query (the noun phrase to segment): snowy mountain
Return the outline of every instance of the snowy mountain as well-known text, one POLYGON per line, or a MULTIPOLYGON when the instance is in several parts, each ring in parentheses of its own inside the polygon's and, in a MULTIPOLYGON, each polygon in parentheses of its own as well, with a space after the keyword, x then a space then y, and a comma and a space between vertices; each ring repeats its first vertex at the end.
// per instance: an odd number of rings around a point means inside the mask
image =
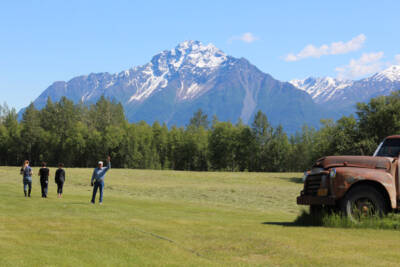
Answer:
POLYGON ((348 113, 354 111, 356 102, 368 102, 371 98, 382 95, 388 95, 392 92, 400 89, 400 66, 394 65, 384 70, 369 77, 355 81, 345 80, 338 80, 330 77, 318 78, 312 78, 312 77, 302 80, 292 80, 290 83, 309 94, 317 104, 322 104, 333 109, 341 109, 344 113, 348 113))
POLYGON ((329 77, 317 78, 310 77, 302 80, 292 80, 289 82, 298 88, 307 92, 312 98, 315 102, 319 104, 327 102, 334 97, 335 97, 344 93, 343 89, 352 85, 354 81, 346 80, 340 80, 333 78, 329 77))
POLYGON ((183 79, 177 92, 177 100, 181 100, 192 99, 210 89, 201 85, 201 79, 206 80, 208 75, 222 64, 227 61, 227 56, 211 44, 204 46, 200 42, 192 41, 187 41, 180 44, 174 49, 170 51, 164 51, 156 56, 147 64, 129 69, 116 74, 100 73, 81 76, 72 79, 68 82, 56 82, 43 93, 35 103, 41 107, 40 99, 44 96, 57 99, 64 95, 72 96, 75 101, 78 96, 83 103, 94 102, 102 95, 114 98, 125 104, 137 102, 142 102, 157 91, 167 87, 169 81, 178 75, 183 79))
POLYGON ((143 120, 151 124, 156 121, 170 125, 182 126, 187 124, 195 111, 200 108, 211 118, 214 114, 222 121, 237 122, 239 118, 245 123, 250 123, 255 113, 260 110, 267 114, 268 118, 273 125, 282 124, 286 131, 293 132, 299 129, 304 124, 318 127, 320 118, 330 117, 331 113, 326 112, 315 104, 307 93, 298 89, 290 83, 276 80, 268 74, 262 72, 244 58, 236 58, 229 56, 211 44, 205 45, 197 41, 185 41, 171 50, 164 51, 154 56, 149 63, 114 74, 104 73, 99 73, 76 77, 67 82, 55 82, 44 91, 34 102, 35 106, 40 109, 44 107, 48 97, 57 102, 63 95, 77 103, 82 102, 86 104, 95 103, 102 95, 122 103, 129 121, 134 122, 143 120))
POLYGON ((385 82, 389 81, 392 82, 400 82, 400 65, 394 65, 390 67, 378 73, 377 73, 370 78, 376 81, 380 81, 385 82))

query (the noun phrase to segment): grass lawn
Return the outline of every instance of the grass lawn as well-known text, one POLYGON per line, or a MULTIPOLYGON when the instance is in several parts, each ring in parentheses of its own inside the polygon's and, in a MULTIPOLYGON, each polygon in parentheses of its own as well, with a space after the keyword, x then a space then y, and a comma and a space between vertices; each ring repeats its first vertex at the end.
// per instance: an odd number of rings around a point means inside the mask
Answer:
MULTIPOLYGON (((302 186, 299 182, 301 173, 263 173, 187 172, 113 169, 107 174, 103 206, 89 204, 92 189, 89 185, 92 169, 66 169, 67 179, 64 188, 64 199, 57 199, 54 178, 55 169, 51 169, 52 176, 50 180, 48 199, 41 199, 39 177, 34 176, 32 198, 23 198, 22 181, 18 167, 0 167, 0 266, 245 266, 249 265, 274 266, 398 266, 400 262, 400 232, 394 230, 348 229, 320 227, 299 227, 292 224, 302 208, 296 205, 295 199, 302 186)), ((36 175, 39 168, 34 168, 36 175)))

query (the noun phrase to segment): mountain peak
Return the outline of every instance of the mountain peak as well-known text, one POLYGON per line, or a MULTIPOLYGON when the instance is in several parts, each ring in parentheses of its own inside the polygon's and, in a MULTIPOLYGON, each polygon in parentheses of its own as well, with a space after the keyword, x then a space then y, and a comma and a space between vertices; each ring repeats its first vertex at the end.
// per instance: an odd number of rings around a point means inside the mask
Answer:
POLYGON ((186 66, 198 68, 213 68, 217 67, 227 60, 227 55, 211 43, 205 46, 202 42, 198 41, 188 40, 190 41, 185 41, 179 44, 173 49, 169 51, 164 51, 164 54, 168 54, 167 57, 168 63, 173 65, 177 69, 182 66, 186 66))
POLYGON ((188 40, 181 43, 171 50, 165 50, 152 58, 151 62, 133 70, 141 72, 140 81, 131 81, 138 88, 130 98, 129 102, 142 101, 150 96, 158 89, 166 88, 170 82, 177 77, 185 77, 178 90, 177 99, 184 100, 192 99, 205 92, 210 88, 204 88, 205 81, 209 80, 213 73, 227 61, 228 56, 212 44, 205 45, 199 41, 188 40))
POLYGON ((381 81, 386 79, 392 81, 390 82, 394 82, 396 81, 400 82, 400 65, 392 65, 386 69, 372 76, 371 79, 375 79, 376 80, 381 81))
POLYGON ((199 46, 203 46, 202 42, 201 41, 193 40, 187 40, 185 41, 184 41, 180 43, 176 46, 176 49, 186 49, 199 46))
POLYGON ((207 44, 209 45, 204 45, 201 41, 193 40, 187 40, 185 41, 180 43, 174 48, 177 50, 184 51, 182 50, 189 51, 199 51, 209 50, 216 51, 220 51, 216 46, 211 43, 207 44))

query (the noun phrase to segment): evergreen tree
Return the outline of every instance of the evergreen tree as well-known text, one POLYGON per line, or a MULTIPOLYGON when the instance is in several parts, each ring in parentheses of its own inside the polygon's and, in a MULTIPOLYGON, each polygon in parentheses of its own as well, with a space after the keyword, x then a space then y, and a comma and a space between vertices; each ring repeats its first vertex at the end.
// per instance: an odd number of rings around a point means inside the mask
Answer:
POLYGON ((257 151, 257 144, 255 136, 252 132, 250 127, 246 126, 245 127, 242 123, 238 123, 237 128, 237 134, 235 142, 236 142, 235 160, 239 170, 242 171, 246 170, 251 171, 256 170, 255 162, 256 158, 255 151, 257 151))
POLYGON ((235 158, 235 153, 236 149, 235 144, 236 136, 237 132, 233 125, 229 122, 218 122, 213 125, 212 130, 210 134, 209 143, 209 150, 210 162, 213 169, 220 170, 228 170, 233 171, 236 169, 235 158))
POLYGON ((202 110, 203 109, 198 109, 190 120, 189 126, 191 126, 197 128, 203 127, 204 129, 208 129, 209 127, 209 123, 207 114, 204 114, 202 110))
POLYGON ((23 154, 25 158, 30 160, 32 165, 38 165, 41 159, 40 151, 43 147, 43 139, 42 141, 43 134, 43 130, 40 125, 39 111, 35 108, 32 102, 26 109, 23 115, 21 126, 22 126, 21 133, 21 143, 23 154))

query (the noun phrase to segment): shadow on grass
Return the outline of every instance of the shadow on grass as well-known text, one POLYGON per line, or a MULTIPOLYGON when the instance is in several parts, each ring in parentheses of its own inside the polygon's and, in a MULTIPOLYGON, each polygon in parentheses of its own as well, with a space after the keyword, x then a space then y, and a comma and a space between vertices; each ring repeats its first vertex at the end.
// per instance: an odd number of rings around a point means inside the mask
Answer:
POLYGON ((263 222, 260 224, 269 225, 283 226, 288 227, 306 227, 306 225, 301 225, 297 224, 294 222, 263 222))
POLYGON ((303 184, 303 181, 301 177, 293 177, 289 178, 279 178, 279 179, 287 181, 298 184, 303 184))
POLYGON ((261 224, 270 225, 274 225, 288 227, 301 227, 320 226, 324 226, 324 217, 327 215, 312 215, 308 212, 304 210, 303 210, 299 216, 292 222, 264 222, 261 224))
POLYGON ((378 229, 395 230, 400 231, 400 214, 390 213, 382 217, 378 216, 374 216, 366 218, 361 219, 356 222, 352 221, 347 217, 340 214, 335 213, 331 213, 311 214, 305 211, 304 211, 292 222, 263 222, 260 224, 269 225, 274 225, 288 227, 317 227, 340 228, 351 228, 378 229))

